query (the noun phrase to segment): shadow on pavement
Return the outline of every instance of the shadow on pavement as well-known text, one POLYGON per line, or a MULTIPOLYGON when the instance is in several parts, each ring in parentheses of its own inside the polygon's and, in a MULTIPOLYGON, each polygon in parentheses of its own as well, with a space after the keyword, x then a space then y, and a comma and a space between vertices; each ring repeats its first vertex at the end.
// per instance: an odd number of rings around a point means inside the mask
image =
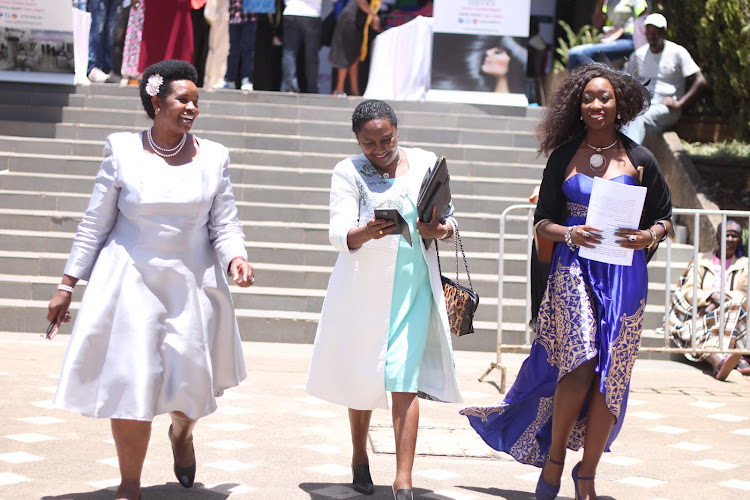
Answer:
MULTIPOLYGON (((343 498, 352 499, 356 498, 376 500, 393 500, 393 495, 391 486, 376 486, 374 495, 368 496, 360 494, 356 496, 349 496, 357 493, 347 483, 343 484, 339 483, 300 483, 299 487, 310 495, 310 500, 329 500, 333 498, 343 498)), ((414 498, 421 498, 426 495, 430 495, 430 499, 437 500, 453 500, 453 497, 444 496, 427 489, 421 488, 414 488, 414 498)), ((527 495, 524 497, 506 497, 509 499, 531 498, 527 495)))
MULTIPOLYGON (((177 482, 173 482, 162 485, 151 486, 142 488, 141 493, 142 500, 180 500, 185 499, 208 500, 223 500, 227 498, 231 495, 231 489, 240 486, 236 483, 226 483, 213 486, 211 489, 206 489, 202 483, 196 483, 192 488, 188 489, 182 488, 177 482)), ((52 496, 44 496, 40 500, 112 500, 115 495, 115 490, 110 488, 95 491, 68 493, 52 496)))
POLYGON ((534 499, 535 495, 531 492, 496 488, 492 487, 488 488, 484 488, 469 486, 456 486, 456 487, 492 496, 495 496, 507 500, 525 500, 534 499))

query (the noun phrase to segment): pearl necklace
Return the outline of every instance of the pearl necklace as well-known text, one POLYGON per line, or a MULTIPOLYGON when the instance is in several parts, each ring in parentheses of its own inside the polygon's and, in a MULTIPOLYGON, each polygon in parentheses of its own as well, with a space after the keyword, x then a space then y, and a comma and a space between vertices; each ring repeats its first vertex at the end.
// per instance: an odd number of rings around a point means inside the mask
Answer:
MULTIPOLYGON (((399 150, 396 165, 396 166, 394 169, 394 174, 398 167, 398 164, 399 166, 401 160, 400 156, 400 152, 399 150)), ((390 178, 390 174, 387 172, 383 174, 382 173, 382 177, 386 179, 390 178)))
POLYGON ((162 148, 156 145, 152 138, 151 129, 150 127, 147 131, 147 139, 149 144, 155 153, 160 156, 165 158, 172 157, 178 154, 184 146, 186 142, 187 134, 183 134, 182 138, 176 147, 172 148, 162 148))
POLYGON ((590 166, 593 171, 597 171, 602 168, 605 162, 604 156, 600 153, 604 150, 609 149, 613 147, 618 143, 619 139, 616 139, 615 142, 608 146, 604 147, 598 147, 590 145, 587 140, 585 141, 587 146, 596 151, 590 158, 590 166))

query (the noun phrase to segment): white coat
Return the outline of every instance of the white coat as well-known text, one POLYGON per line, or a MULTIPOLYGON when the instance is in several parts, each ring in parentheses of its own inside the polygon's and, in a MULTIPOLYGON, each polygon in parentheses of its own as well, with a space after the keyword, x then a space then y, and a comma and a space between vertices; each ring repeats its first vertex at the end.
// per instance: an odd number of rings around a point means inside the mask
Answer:
MULTIPOLYGON (((391 304, 399 239, 394 235, 366 242, 362 247, 351 251, 347 245, 347 234, 352 229, 366 224, 373 217, 375 208, 397 208, 398 200, 385 184, 363 154, 341 161, 334 169, 331 188, 329 240, 340 252, 330 279, 318 327, 306 385, 307 392, 318 398, 359 410, 388 407, 385 386, 385 363, 390 322, 391 304)), ((434 304, 430 316, 426 345, 419 373, 418 390, 423 397, 449 402, 462 402, 456 379, 447 314, 434 243, 426 250, 422 238, 411 243, 420 245, 428 266, 434 304)), ((435 154, 419 149, 402 149, 409 161, 408 182, 398 184, 405 187, 411 200, 416 202, 423 177, 436 160, 435 154)), ((449 206, 443 217, 452 220, 453 207, 449 206)))

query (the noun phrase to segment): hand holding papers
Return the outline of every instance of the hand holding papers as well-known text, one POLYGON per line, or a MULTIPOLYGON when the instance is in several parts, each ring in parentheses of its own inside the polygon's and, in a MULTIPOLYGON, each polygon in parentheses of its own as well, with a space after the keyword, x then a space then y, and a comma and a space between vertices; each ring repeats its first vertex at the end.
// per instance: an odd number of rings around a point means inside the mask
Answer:
POLYGON ((632 265, 633 249, 626 248, 617 243, 618 237, 615 233, 622 228, 638 229, 646 194, 646 187, 627 185, 596 177, 594 181, 587 213, 586 224, 601 228, 601 237, 600 243, 592 248, 582 246, 579 251, 579 256, 592 260, 607 263, 628 266, 632 265))

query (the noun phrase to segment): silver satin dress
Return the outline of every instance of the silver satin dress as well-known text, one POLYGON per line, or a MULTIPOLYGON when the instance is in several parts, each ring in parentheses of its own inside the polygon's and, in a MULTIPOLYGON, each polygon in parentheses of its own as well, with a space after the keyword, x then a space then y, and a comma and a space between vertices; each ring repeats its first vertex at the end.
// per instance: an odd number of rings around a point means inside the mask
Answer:
POLYGON ((232 257, 247 255, 230 182, 228 149, 216 143, 199 138, 199 155, 189 164, 174 167, 143 150, 141 133, 118 133, 110 135, 105 146, 105 158, 98 174, 89 206, 77 232, 64 273, 88 281, 66 355, 54 401, 55 406, 88 416, 151 421, 156 415, 179 410, 195 420, 216 410, 216 396, 247 377, 241 342, 226 275, 232 257))

